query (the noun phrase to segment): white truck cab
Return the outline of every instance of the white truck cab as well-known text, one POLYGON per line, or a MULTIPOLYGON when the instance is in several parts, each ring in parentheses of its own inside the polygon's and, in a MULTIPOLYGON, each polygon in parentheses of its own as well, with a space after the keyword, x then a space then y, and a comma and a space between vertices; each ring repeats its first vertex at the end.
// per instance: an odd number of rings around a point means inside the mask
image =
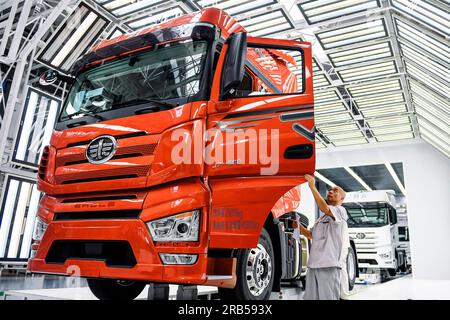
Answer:
POLYGON ((367 274, 378 270, 382 277, 389 276, 395 276, 398 270, 406 270, 406 254, 405 249, 400 246, 395 194, 393 190, 378 190, 376 191, 370 191, 348 192, 343 205, 348 210, 348 225, 350 238, 354 239, 358 258, 358 264, 361 274, 367 274))

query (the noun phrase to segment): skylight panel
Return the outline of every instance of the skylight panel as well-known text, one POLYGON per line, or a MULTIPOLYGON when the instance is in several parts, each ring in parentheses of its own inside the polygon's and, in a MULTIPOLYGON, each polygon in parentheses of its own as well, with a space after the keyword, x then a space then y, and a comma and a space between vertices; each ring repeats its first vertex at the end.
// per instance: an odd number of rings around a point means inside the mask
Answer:
POLYGON ((376 93, 381 93, 401 90, 402 88, 400 81, 397 78, 392 80, 385 80, 375 83, 371 82, 367 83, 352 85, 348 86, 348 90, 353 97, 359 97, 376 93))
POLYGON ((416 106, 416 110, 417 114, 435 125, 436 127, 444 132, 448 135, 450 135, 450 127, 449 122, 445 122, 431 113, 426 109, 421 108, 416 106))
POLYGON ((332 101, 330 102, 315 104, 314 108, 316 116, 325 113, 329 114, 333 112, 340 112, 344 111, 348 112, 345 106, 342 102, 338 101, 332 101))
POLYGON ((293 24, 289 20, 285 12, 281 9, 278 9, 271 12, 267 12, 247 17, 244 19, 238 19, 239 23, 250 33, 254 36, 260 37, 284 31, 290 30, 295 28, 293 24))
POLYGON ((328 54, 331 60, 336 67, 344 66, 352 64, 366 62, 392 56, 392 52, 390 42, 377 43, 379 44, 366 45, 355 48, 344 50, 339 50, 338 52, 330 53, 328 54))
POLYGON ((111 1, 103 1, 102 5, 114 15, 120 17, 126 16, 136 12, 144 10, 164 3, 164 1, 160 0, 113 0, 111 1))
POLYGON ((361 109, 360 111, 363 115, 364 117, 368 117, 383 116, 389 114, 398 114, 402 113, 407 112, 407 110, 406 105, 393 105, 395 106, 384 107, 382 106, 373 108, 365 109, 361 109))
POLYGON ((319 66, 315 58, 313 58, 312 61, 312 67, 313 73, 319 72, 323 72, 323 70, 319 66))
POLYGON ((333 145, 338 146, 348 146, 353 145, 364 144, 368 143, 368 142, 366 138, 359 138, 355 139, 347 139, 343 140, 331 141, 333 145))
POLYGON ((448 131, 449 130, 445 131, 439 128, 437 128, 428 121, 425 121, 419 117, 418 120, 419 126, 419 130, 422 132, 424 128, 426 130, 431 134, 437 137, 443 141, 449 144, 450 144, 450 136, 448 131))
POLYGON ((326 137, 331 140, 333 141, 338 140, 354 138, 364 138, 364 136, 361 131, 356 131, 346 132, 345 131, 341 132, 332 134, 327 134, 326 137))
POLYGON ((366 11, 370 9, 376 8, 378 5, 377 1, 369 0, 343 0, 339 1, 319 0, 311 1, 298 4, 299 8, 304 14, 309 24, 320 22, 356 13, 366 11))
POLYGON ((228 14, 233 15, 238 15, 244 13, 250 12, 254 10, 276 4, 276 0, 261 0, 257 1, 251 0, 227 0, 223 1, 211 0, 197 0, 193 1, 203 8, 209 7, 211 6, 225 10, 228 14))
POLYGON ((448 157, 450 157, 450 148, 449 144, 444 143, 442 140, 438 139, 433 135, 428 133, 428 131, 424 130, 422 131, 421 132, 421 138, 432 145, 434 147, 440 151, 448 157))
POLYGON ((415 50, 411 47, 402 44, 401 47, 403 54, 406 58, 411 60, 417 63, 417 64, 426 66, 427 70, 433 73, 437 76, 440 77, 442 81, 447 81, 449 74, 449 70, 439 63, 421 54, 415 50))
POLYGON ((410 139, 414 138, 414 134, 411 132, 406 132, 402 133, 399 133, 384 135, 375 136, 375 139, 379 142, 392 141, 399 140, 410 139))
POLYGON ((365 66, 360 66, 351 68, 341 69, 338 72, 341 76, 345 82, 347 82, 369 78, 373 78, 386 75, 393 74, 397 73, 397 69, 395 63, 391 61, 380 63, 375 63, 369 64, 365 66))
POLYGON ((424 134, 426 136, 435 143, 439 145, 443 148, 446 147, 446 148, 450 148, 450 140, 448 136, 444 136, 440 133, 433 129, 431 126, 421 125, 420 130, 421 135, 423 138, 424 134))
POLYGON ((400 42, 404 39, 410 44, 417 46, 433 55, 441 57, 445 61, 450 61, 450 47, 445 43, 441 41, 436 37, 433 37, 426 33, 422 31, 399 19, 395 19, 397 26, 398 33, 400 42))
POLYGON ((330 91, 322 90, 323 91, 318 91, 314 92, 314 97, 315 103, 316 105, 332 101, 340 101, 340 99, 338 95, 335 90, 330 91))
POLYGON ((386 134, 399 133, 412 132, 412 127, 409 123, 408 125, 393 126, 381 127, 375 128, 371 128, 371 131, 376 135, 382 135, 386 134))
POLYGON ((352 120, 351 115, 347 112, 343 113, 339 113, 333 114, 325 113, 327 114, 319 114, 315 113, 315 123, 318 124, 341 122, 352 120))
POLYGON ((313 85, 315 88, 324 87, 330 85, 330 83, 326 76, 322 73, 323 74, 314 74, 313 72, 313 85))
POLYGON ((331 125, 321 126, 320 129, 325 135, 330 134, 337 133, 345 131, 359 131, 359 127, 354 123, 346 123, 342 124, 336 125, 331 125))
POLYGON ((431 88, 445 96, 445 97, 450 98, 450 87, 448 81, 440 81, 438 77, 433 77, 430 73, 423 70, 419 67, 408 61, 406 61, 406 68, 408 73, 415 78, 427 86, 431 88))
POLYGON ((400 103, 405 101, 404 98, 403 93, 399 92, 395 93, 386 93, 372 97, 369 96, 365 98, 359 98, 355 100, 357 104, 360 108, 377 107, 383 107, 383 105, 388 105, 400 103))
POLYGON ((181 6, 177 6, 172 9, 156 12, 147 17, 135 20, 126 22, 130 27, 134 29, 138 29, 142 27, 148 27, 152 25, 161 23, 182 15, 187 13, 181 6))
POLYGON ((80 3, 78 7, 60 26, 47 41, 46 44, 37 56, 36 60, 63 73, 67 73, 74 62, 83 54, 88 50, 110 23, 108 19, 104 17, 84 3, 80 3))
POLYGON ((410 118, 407 116, 401 116, 397 117, 387 117, 376 119, 369 119, 368 122, 369 127, 372 128, 380 127, 385 126, 397 126, 401 125, 410 124, 410 118))
POLYGON ((340 27, 334 30, 321 32, 317 33, 317 36, 322 43, 325 49, 340 47, 351 44, 387 36, 387 33, 384 24, 383 20, 379 19, 381 20, 377 20, 364 23, 355 24, 350 26, 344 27, 340 27))
POLYGON ((426 88, 425 86, 421 85, 414 81, 409 81, 410 85, 412 94, 414 100, 414 97, 420 97, 425 101, 444 112, 444 113, 449 114, 450 112, 450 104, 449 104, 447 99, 446 99, 442 96, 434 93, 426 88))
POLYGON ((441 121, 448 124, 450 123, 450 114, 449 112, 445 112, 441 109, 440 108, 419 96, 415 94, 412 95, 414 104, 416 111, 420 111, 420 109, 424 110, 441 121))
POLYGON ((402 12, 417 19, 438 31, 439 32, 450 36, 449 20, 450 22, 450 15, 448 11, 436 5, 433 5, 431 1, 423 0, 419 1, 415 0, 393 0, 393 6, 398 9, 402 12))

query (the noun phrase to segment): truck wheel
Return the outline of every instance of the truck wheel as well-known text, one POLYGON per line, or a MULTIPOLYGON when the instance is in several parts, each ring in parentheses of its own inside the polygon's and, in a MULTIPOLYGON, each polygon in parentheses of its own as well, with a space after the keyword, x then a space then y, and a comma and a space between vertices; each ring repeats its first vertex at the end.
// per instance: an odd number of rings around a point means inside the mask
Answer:
POLYGON ((219 288, 219 294, 223 300, 265 300, 269 299, 273 285, 275 261, 272 243, 269 234, 264 228, 261 233, 257 247, 252 249, 242 249, 238 251, 237 258, 236 274, 237 280, 235 289, 219 288))
POLYGON ((147 284, 143 282, 133 281, 118 280, 100 279, 87 279, 88 285, 91 291, 98 299, 103 300, 132 300, 136 298, 142 291, 147 284))
POLYGON ((347 270, 349 285, 349 291, 353 290, 356 278, 357 268, 357 264, 355 252, 354 253, 353 247, 350 246, 348 250, 347 261, 347 270))
POLYGON ((395 268, 391 268, 387 269, 387 270, 390 277, 395 277, 397 273, 395 268))

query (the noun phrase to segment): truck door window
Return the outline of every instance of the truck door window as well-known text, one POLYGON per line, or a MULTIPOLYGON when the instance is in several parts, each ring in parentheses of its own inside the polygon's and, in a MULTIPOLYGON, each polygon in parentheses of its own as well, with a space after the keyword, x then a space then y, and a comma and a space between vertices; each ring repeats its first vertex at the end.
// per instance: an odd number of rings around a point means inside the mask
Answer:
POLYGON ((304 80, 303 76, 304 64, 302 51, 295 48, 284 49, 276 48, 248 47, 247 52, 247 66, 256 77, 256 82, 253 86, 253 89, 249 96, 267 95, 274 94, 285 94, 302 93, 304 90, 304 80))

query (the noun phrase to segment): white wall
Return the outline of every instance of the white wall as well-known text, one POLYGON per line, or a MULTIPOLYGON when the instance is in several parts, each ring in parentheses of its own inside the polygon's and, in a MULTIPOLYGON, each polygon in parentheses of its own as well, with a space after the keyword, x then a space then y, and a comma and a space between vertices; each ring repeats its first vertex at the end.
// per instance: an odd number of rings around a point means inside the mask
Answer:
POLYGON ((320 150, 317 154, 317 169, 350 166, 378 164, 386 162, 403 162, 403 166, 407 196, 407 205, 409 224, 413 277, 417 279, 443 279, 450 280, 450 208, 449 204, 450 188, 450 159, 434 149, 430 144, 417 140, 410 140, 409 142, 380 144, 325 151, 320 150))
POLYGON ((309 188, 307 183, 303 183, 300 187, 301 198, 299 208, 298 206, 297 211, 303 214, 308 218, 310 227, 314 224, 315 220, 315 215, 316 207, 314 199, 312 194, 309 188))

